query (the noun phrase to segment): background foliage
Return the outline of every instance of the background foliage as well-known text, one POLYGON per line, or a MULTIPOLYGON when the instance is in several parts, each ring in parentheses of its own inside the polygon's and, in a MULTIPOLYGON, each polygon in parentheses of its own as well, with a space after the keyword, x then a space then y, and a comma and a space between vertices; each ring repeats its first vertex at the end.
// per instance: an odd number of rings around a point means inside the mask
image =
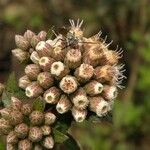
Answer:
MULTIPOLYGON (((126 72, 127 80, 123 83, 126 87, 124 90, 120 91, 120 95, 116 101, 112 114, 113 118, 111 121, 108 117, 101 119, 100 123, 93 123, 85 122, 81 124, 73 124, 69 132, 76 138, 83 150, 107 150, 111 149, 116 150, 148 150, 150 146, 150 121, 149 117, 150 111, 150 94, 149 90, 150 86, 150 30, 150 0, 97 0, 93 1, 89 0, 64 0, 66 1, 56 0, 0 0, 0 81, 3 82, 11 71, 12 70, 18 70, 17 76, 21 75, 22 71, 21 66, 17 64, 15 60, 11 58, 10 49, 14 49, 14 35, 23 33, 27 28, 37 32, 43 29, 47 31, 53 24, 57 27, 68 24, 68 18, 76 19, 79 18, 85 21, 84 27, 86 35, 91 35, 101 30, 103 31, 102 37, 108 36, 108 43, 112 38, 114 42, 110 48, 115 49, 117 44, 124 49, 123 57, 120 61, 126 64, 126 72)), ((3 143, 2 141, 0 144, 0 150, 4 150, 3 143)))

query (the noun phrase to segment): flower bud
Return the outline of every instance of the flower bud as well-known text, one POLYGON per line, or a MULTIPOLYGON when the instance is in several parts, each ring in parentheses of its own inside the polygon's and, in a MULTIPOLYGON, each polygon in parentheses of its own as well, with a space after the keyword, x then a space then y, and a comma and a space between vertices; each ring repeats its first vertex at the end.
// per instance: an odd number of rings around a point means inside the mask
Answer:
POLYGON ((115 75, 114 70, 113 72, 113 67, 109 65, 104 65, 106 66, 101 66, 100 68, 100 66, 95 68, 94 72, 94 76, 97 81, 101 83, 108 82, 112 81, 115 75))
POLYGON ((11 131, 7 136, 6 139, 7 143, 12 144, 16 144, 18 141, 17 135, 16 135, 15 131, 11 131))
POLYGON ((49 56, 53 55, 52 54, 52 48, 49 44, 44 41, 40 41, 37 45, 35 49, 36 49, 37 52, 40 57, 49 56))
POLYGON ((12 52, 13 56, 17 58, 20 62, 23 62, 29 59, 29 53, 20 49, 16 49, 12 50, 12 52))
POLYGON ((29 131, 29 139, 33 142, 39 142, 41 140, 43 135, 42 134, 42 130, 40 128, 36 127, 31 127, 29 131))
POLYGON ((30 43, 33 48, 37 47, 36 46, 40 41, 39 37, 36 35, 35 34, 32 38, 30 43))
POLYGON ((29 43, 34 35, 35 37, 35 32, 34 34, 31 30, 27 30, 24 34, 24 37, 29 43))
POLYGON ((54 146, 54 141, 52 137, 53 136, 50 136, 46 137, 43 141, 43 146, 47 149, 52 149, 54 146))
POLYGON ((94 70, 92 66, 88 64, 81 64, 79 68, 76 69, 74 74, 75 74, 76 77, 79 82, 86 82, 92 78, 94 70))
POLYGON ((89 48, 91 49, 86 50, 83 55, 83 61, 85 64, 89 64, 93 66, 94 67, 95 67, 99 64, 99 60, 100 60, 103 54, 103 49, 100 48, 98 44, 92 44, 94 45, 89 48))
POLYGON ((17 146, 13 144, 7 143, 6 144, 6 150, 16 150, 17 148, 17 146))
POLYGON ((68 51, 66 55, 66 57, 64 61, 66 65, 70 68, 74 69, 80 66, 81 62, 81 58, 82 56, 80 50, 76 49, 72 49, 68 51))
POLYGON ((35 98, 39 96, 43 93, 43 90, 37 82, 32 82, 30 85, 29 83, 29 87, 28 85, 25 92, 27 97, 31 98, 35 98))
POLYGON ((65 113, 70 110, 71 106, 71 103, 69 99, 66 95, 61 95, 60 99, 57 104, 56 106, 56 110, 61 114, 65 113))
POLYGON ((36 64, 39 64, 40 57, 36 51, 33 51, 30 56, 31 61, 36 64))
POLYGON ((27 65, 25 69, 25 74, 30 78, 28 79, 35 80, 36 80, 39 73, 40 73, 40 69, 38 65, 36 64, 29 64, 31 65, 27 65))
POLYGON ((11 106, 13 110, 17 110, 17 111, 21 109, 22 105, 22 102, 17 98, 12 96, 11 99, 11 106))
POLYGON ((41 57, 40 61, 39 59, 39 64, 41 68, 45 71, 50 71, 50 69, 53 62, 54 64, 54 59, 50 57, 41 57))
POLYGON ((103 65, 114 65, 118 63, 119 56, 118 55, 116 51, 108 50, 107 50, 103 52, 103 55, 101 59, 100 60, 100 64, 103 65))
POLYGON ((97 96, 93 97, 89 97, 90 105, 89 106, 90 110, 94 112, 100 117, 106 114, 109 110, 109 103, 106 101, 100 96, 97 96))
POLYGON ((41 127, 42 132, 44 136, 50 135, 51 131, 51 130, 50 126, 45 125, 41 127))
POLYGON ((45 114, 45 125, 50 125, 54 123, 56 119, 56 117, 53 113, 49 112, 48 112, 46 113, 45 114))
POLYGON ((55 87, 51 87, 51 88, 47 90, 44 94, 44 100, 48 103, 52 104, 56 104, 58 102, 60 95, 61 94, 59 89, 55 87))
POLYGON ((73 95, 72 97, 72 101, 74 105, 77 109, 84 109, 88 106, 89 102, 89 101, 84 90, 81 88, 79 88, 73 95))
POLYGON ((56 47, 52 50, 52 56, 55 60, 59 61, 63 61, 65 57, 66 53, 60 46, 56 47))
POLYGON ((24 104, 21 109, 21 111, 23 115, 27 115, 28 116, 32 111, 32 105, 30 104, 24 104))
POLYGON ((15 131, 18 138, 24 139, 28 134, 29 129, 27 125, 23 123, 20 124, 19 124, 15 127, 15 131))
POLYGON ((23 50, 27 50, 29 48, 30 44, 24 37, 20 35, 16 35, 15 38, 15 40, 17 47, 23 50))
POLYGON ((24 89, 25 90, 28 85, 32 83, 31 82, 27 75, 22 76, 19 80, 19 84, 18 82, 20 88, 24 89))
POLYGON ((96 95, 101 93, 103 89, 103 85, 100 83, 94 80, 91 81, 84 86, 84 88, 87 94, 88 94, 92 96, 96 95))
POLYGON ((38 36, 41 41, 45 41, 46 39, 47 33, 44 31, 40 31, 38 34, 38 36))
POLYGON ((10 118, 10 109, 8 108, 4 108, 0 110, 1 117, 7 120, 8 119, 10 118))
POLYGON ((5 88, 5 87, 1 82, 0 84, 0 96, 1 96, 5 88))
POLYGON ((107 100, 111 100, 116 98, 118 94, 117 88, 114 86, 105 85, 104 88, 103 92, 102 93, 103 97, 107 100))
POLYGON ((9 121, 11 125, 16 125, 22 123, 23 119, 23 117, 22 113, 16 110, 14 110, 10 112, 10 117, 9 121))
POLYGON ((1 118, 0 121, 0 133, 4 134, 8 134, 12 129, 12 127, 9 122, 10 121, 8 121, 3 118, 1 118))
POLYGON ((72 114, 76 122, 83 122, 85 120, 87 113, 87 111, 85 110, 80 110, 74 107, 72 109, 72 114))
POLYGON ((51 66, 51 70, 50 68, 51 73, 56 79, 60 80, 61 79, 69 73, 69 70, 62 62, 58 61, 56 62, 54 62, 51 66))
POLYGON ((59 85, 62 91, 68 94, 72 93, 77 89, 78 85, 77 79, 73 76, 67 75, 66 76, 61 79, 63 80, 61 80, 59 85))
POLYGON ((41 87, 44 87, 42 88, 47 89, 53 85, 54 81, 54 80, 50 73, 48 72, 43 72, 38 75, 37 80, 41 87))
POLYGON ((22 139, 24 140, 19 141, 18 146, 18 150, 32 150, 32 142, 31 144, 30 140, 26 139, 22 139))
POLYGON ((44 121, 44 114, 42 112, 38 111, 34 111, 30 114, 29 118, 32 125, 41 125, 44 121))

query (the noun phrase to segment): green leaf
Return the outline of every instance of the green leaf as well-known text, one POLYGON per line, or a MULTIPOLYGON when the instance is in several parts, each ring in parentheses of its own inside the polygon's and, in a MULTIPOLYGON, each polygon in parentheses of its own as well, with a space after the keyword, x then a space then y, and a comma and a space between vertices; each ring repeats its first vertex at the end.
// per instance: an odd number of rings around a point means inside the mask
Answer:
POLYGON ((68 136, 59 131, 55 129, 53 129, 54 141, 57 143, 62 143, 68 139, 68 136))
POLYGON ((14 72, 10 74, 6 83, 6 91, 11 93, 15 93, 18 89, 18 87, 16 81, 15 73, 14 72))
POLYGON ((2 101, 5 107, 8 107, 11 103, 11 94, 5 91, 4 91, 2 95, 2 101))
POLYGON ((43 112, 45 108, 45 101, 40 97, 34 101, 33 104, 33 109, 39 111, 43 112))
POLYGON ((70 137, 62 144, 64 145, 64 149, 67 150, 80 150, 80 148, 76 141, 75 140, 71 135, 67 135, 70 137))

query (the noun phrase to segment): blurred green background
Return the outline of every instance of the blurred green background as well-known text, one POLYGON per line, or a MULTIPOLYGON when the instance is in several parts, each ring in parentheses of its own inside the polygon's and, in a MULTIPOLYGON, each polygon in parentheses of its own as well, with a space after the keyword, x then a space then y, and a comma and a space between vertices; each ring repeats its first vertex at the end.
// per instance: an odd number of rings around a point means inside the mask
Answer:
MULTIPOLYGON (((127 80, 124 81, 125 89, 121 90, 118 98, 115 102, 115 105, 112 113, 113 119, 106 118, 101 120, 100 123, 95 123, 91 124, 86 122, 81 124, 73 124, 70 131, 79 143, 83 150, 150 150, 150 0, 64 0, 0 0, 0 82, 4 82, 11 71, 14 70, 21 72, 21 68, 18 70, 15 60, 12 59, 10 50, 15 47, 14 38, 15 34, 22 34, 25 30, 30 29, 36 32, 43 30, 48 31, 49 28, 54 25, 58 27, 69 24, 68 19, 70 18, 75 20, 79 18, 84 20, 84 24, 83 27, 87 36, 93 35, 94 34, 101 30, 103 31, 102 37, 108 36, 108 43, 112 39, 114 41, 110 48, 115 49, 117 44, 124 49, 123 56, 120 62, 125 64, 127 80)), ((0 144, 0 150, 4 150, 2 141, 0 144)))

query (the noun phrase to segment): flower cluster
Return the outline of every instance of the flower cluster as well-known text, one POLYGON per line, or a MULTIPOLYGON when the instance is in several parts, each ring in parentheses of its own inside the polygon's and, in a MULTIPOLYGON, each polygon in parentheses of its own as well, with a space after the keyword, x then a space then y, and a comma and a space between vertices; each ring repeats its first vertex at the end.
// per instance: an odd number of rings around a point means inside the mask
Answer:
POLYGON ((21 101, 14 97, 12 97, 11 100, 11 104, 9 107, 1 109, 0 112, 1 116, 0 123, 0 133, 7 136, 6 137, 7 150, 37 150, 48 149, 52 149, 54 145, 54 141, 52 136, 51 133, 51 125, 55 122, 56 118, 56 117, 53 113, 49 112, 45 112, 45 113, 39 111, 33 110, 33 106, 30 104, 23 104, 21 101))
POLYGON ((81 28, 83 21, 79 22, 78 19, 77 24, 72 20, 70 20, 71 26, 67 34, 58 34, 55 39, 46 39, 46 33, 42 31, 37 35, 30 31, 25 32, 24 36, 17 35, 15 39, 16 41, 17 49, 12 51, 14 55, 19 59, 17 60, 23 61, 30 58, 32 62, 25 67, 25 75, 19 79, 19 87, 25 90, 26 96, 33 98, 37 97, 42 96, 46 103, 56 105, 56 110, 61 114, 65 113, 70 110, 74 118, 77 122, 82 122, 86 117, 89 111, 95 112, 99 117, 103 116, 111 109, 113 102, 117 95, 117 88, 121 86, 122 79, 124 78, 123 71, 123 65, 118 65, 118 60, 121 56, 122 50, 109 50, 109 45, 112 43, 106 44, 106 40, 101 40, 100 36, 101 34, 100 32, 94 36, 88 38, 84 37, 83 30, 82 32, 81 28))

